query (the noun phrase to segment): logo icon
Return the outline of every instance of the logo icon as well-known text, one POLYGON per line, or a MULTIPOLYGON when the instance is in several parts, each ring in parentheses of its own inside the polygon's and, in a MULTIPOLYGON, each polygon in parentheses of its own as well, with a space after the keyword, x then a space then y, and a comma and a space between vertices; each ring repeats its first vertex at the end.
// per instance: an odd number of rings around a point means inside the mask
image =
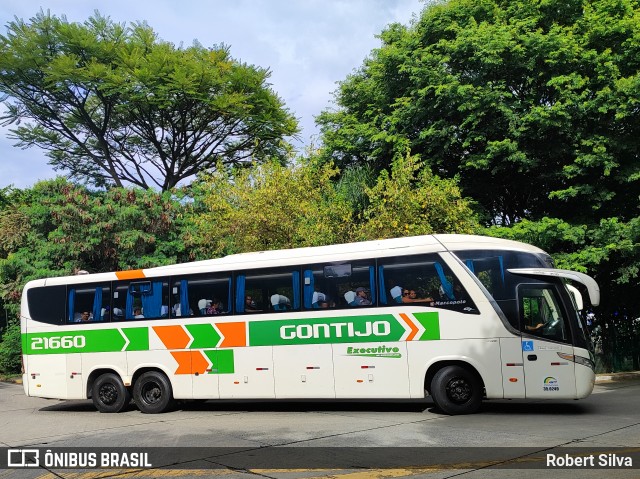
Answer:
POLYGON ((522 341, 522 350, 525 351, 534 351, 534 342, 532 341, 522 341))
POLYGON ((30 467, 39 467, 39 450, 35 449, 8 449, 7 454, 7 467, 17 467, 21 468, 30 467))
POLYGON ((557 379, 553 377, 547 377, 544 379, 543 386, 543 391, 554 392, 558 392, 559 390, 559 384, 557 379))

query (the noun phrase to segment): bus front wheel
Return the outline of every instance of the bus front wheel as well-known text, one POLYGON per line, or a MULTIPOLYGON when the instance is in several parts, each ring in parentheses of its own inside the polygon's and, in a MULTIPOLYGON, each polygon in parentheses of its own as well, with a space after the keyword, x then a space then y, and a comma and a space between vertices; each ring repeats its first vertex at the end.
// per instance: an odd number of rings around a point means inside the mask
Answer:
POLYGON ((470 414, 475 412, 480 408, 482 400, 482 389, 480 381, 475 374, 460 366, 446 366, 436 372, 431 383, 431 394, 437 408, 449 415, 470 414))
POLYGON ((142 374, 135 382, 133 394, 134 400, 141 412, 151 414, 161 413, 166 411, 172 407, 174 402, 171 384, 168 378, 162 373, 154 371, 149 371, 142 374))
POLYGON ((120 412, 129 404, 131 397, 129 391, 124 385, 122 381, 118 375, 111 373, 106 373, 99 376, 92 385, 92 399, 97 411, 105 413, 115 413, 120 412))

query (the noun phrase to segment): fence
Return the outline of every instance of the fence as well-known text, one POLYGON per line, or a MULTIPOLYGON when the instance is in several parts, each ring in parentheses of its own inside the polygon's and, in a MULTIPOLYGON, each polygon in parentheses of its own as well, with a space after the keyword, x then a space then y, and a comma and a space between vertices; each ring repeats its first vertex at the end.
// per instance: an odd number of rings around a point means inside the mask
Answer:
POLYGON ((615 312, 610 317, 593 320, 591 336, 594 344, 596 357, 596 373, 640 370, 640 318, 633 318, 624 312, 615 312))

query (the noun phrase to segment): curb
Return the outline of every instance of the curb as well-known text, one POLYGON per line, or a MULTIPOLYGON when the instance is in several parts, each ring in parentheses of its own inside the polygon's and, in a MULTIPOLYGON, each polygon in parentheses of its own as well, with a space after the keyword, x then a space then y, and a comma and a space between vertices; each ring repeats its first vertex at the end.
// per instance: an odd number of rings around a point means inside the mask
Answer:
POLYGON ((640 371, 635 371, 633 372, 609 373, 605 373, 596 375, 595 383, 611 382, 618 381, 623 381, 627 380, 640 379, 640 371))

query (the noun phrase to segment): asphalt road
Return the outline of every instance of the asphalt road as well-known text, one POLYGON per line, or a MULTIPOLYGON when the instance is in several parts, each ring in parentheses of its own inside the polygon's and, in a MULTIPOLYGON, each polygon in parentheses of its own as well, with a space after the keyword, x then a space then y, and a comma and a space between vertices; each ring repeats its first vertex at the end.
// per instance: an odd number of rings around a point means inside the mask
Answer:
MULTIPOLYGON (((232 447, 264 451, 275 446, 325 448, 367 447, 406 447, 437 448, 454 456, 458 447, 491 448, 520 447, 542 452, 559 447, 603 448, 607 451, 640 450, 640 379, 600 383, 589 398, 579 401, 556 402, 486 401, 480 413, 468 416, 446 416, 435 412, 431 400, 416 402, 261 402, 257 401, 227 402, 213 401, 187 404, 172 412, 160 415, 144 415, 133 407, 121 414, 103 414, 96 412, 90 401, 59 401, 25 397, 21 385, 0 383, 0 447, 66 447, 232 447)), ((460 464, 446 467, 326 471, 306 469, 242 470, 141 471, 136 474, 114 470, 99 477, 202 477, 219 475, 245 477, 255 476, 281 478, 338 476, 353 479, 364 477, 452 477, 461 475, 467 479, 513 477, 524 478, 550 474, 548 470, 488 470, 480 457, 471 461, 461 452, 460 464)), ((553 470, 553 477, 640 477, 640 464, 634 464, 633 469, 613 469, 553 470)), ((92 472, 38 470, 0 470, 0 479, 17 477, 40 478, 81 478, 98 477, 92 472)))

